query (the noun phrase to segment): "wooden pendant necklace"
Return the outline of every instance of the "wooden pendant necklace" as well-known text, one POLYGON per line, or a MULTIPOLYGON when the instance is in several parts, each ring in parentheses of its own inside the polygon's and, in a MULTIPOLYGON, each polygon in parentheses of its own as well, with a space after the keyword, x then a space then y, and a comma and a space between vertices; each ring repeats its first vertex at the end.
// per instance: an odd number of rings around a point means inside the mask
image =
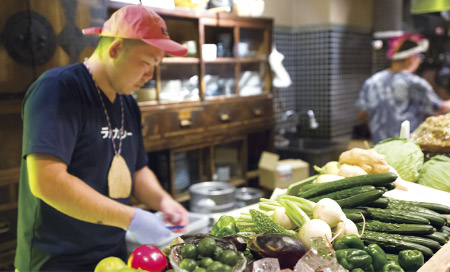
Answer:
POLYGON ((115 154, 112 161, 108 174, 108 189, 109 197, 114 198, 126 198, 130 196, 132 184, 131 174, 127 165, 124 159, 121 155, 122 147, 122 143, 124 127, 124 111, 122 98, 123 97, 119 96, 121 108, 121 127, 119 133, 119 145, 117 149, 109 116, 102 96, 99 88, 95 81, 91 72, 85 60, 84 64, 93 78, 104 112, 107 121, 109 136, 111 140, 113 148, 115 154))

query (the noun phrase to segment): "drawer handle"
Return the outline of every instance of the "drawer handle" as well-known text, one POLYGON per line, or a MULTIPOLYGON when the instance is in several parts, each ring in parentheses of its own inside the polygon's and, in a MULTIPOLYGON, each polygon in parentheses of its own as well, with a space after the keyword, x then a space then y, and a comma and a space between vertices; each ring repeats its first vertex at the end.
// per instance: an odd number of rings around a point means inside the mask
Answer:
POLYGON ((255 116, 257 116, 258 117, 263 115, 263 111, 261 109, 257 108, 253 110, 254 117, 255 116))
POLYGON ((192 121, 191 120, 186 118, 187 119, 182 119, 178 120, 180 121, 180 126, 183 127, 188 127, 192 125, 192 121))
POLYGON ((220 119, 223 123, 224 122, 230 121, 230 115, 227 113, 221 113, 220 115, 220 119))

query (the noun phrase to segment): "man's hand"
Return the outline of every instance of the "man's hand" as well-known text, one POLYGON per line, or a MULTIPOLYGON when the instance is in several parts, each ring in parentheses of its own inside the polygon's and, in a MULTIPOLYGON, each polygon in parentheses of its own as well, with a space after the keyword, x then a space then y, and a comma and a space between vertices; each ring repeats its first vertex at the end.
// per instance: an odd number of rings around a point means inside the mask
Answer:
POLYGON ((167 229, 165 223, 156 215, 150 212, 135 207, 135 214, 127 230, 131 235, 134 238, 141 244, 154 244, 159 241, 163 238, 171 235, 171 231, 167 229))
MULTIPOLYGON (((168 223, 179 226, 185 226, 189 223, 189 219, 188 212, 182 205, 175 201, 172 197, 168 196, 166 196, 162 198, 160 206, 160 210, 164 215, 165 218, 168 223)), ((185 229, 181 229, 177 230, 174 230, 174 232, 183 232, 184 230, 185 229)))

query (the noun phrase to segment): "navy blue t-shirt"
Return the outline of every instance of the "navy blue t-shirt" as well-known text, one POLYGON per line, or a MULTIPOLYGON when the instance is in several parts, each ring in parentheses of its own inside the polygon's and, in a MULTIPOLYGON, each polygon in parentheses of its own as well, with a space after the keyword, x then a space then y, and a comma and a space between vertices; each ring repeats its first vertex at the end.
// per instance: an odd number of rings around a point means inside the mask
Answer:
MULTIPOLYGON (((82 63, 79 63, 52 69, 46 72, 35 82, 30 87, 24 100, 23 113, 24 128, 23 135, 22 159, 19 194, 17 246, 15 265, 20 271, 53 270, 78 271, 92 271, 100 259, 110 256, 116 256, 126 259, 125 233, 123 229, 84 222, 63 214, 32 195, 29 187, 26 156, 32 153, 45 153, 58 157, 68 165, 68 172, 77 177, 102 194, 108 196, 108 183, 107 178, 114 152, 104 111, 94 82, 89 72, 82 63)), ((135 171, 147 165, 147 156, 144 149, 141 131, 141 119, 139 107, 131 96, 117 94, 114 104, 101 92, 109 115, 117 148, 119 143, 118 136, 122 137, 122 154, 133 177, 135 171), (124 132, 120 136, 121 120, 120 96, 122 98, 124 113, 124 132)), ((115 200, 129 205, 129 198, 115 200)))

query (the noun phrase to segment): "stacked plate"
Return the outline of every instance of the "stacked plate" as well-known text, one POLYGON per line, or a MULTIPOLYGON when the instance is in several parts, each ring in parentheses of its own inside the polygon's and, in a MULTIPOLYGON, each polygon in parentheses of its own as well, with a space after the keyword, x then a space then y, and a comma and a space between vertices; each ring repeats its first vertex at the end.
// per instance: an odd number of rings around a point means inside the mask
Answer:
POLYGON ((176 193, 179 193, 185 190, 190 185, 189 166, 189 162, 187 158, 186 153, 182 152, 184 153, 179 153, 175 154, 174 159, 174 189, 176 193))

